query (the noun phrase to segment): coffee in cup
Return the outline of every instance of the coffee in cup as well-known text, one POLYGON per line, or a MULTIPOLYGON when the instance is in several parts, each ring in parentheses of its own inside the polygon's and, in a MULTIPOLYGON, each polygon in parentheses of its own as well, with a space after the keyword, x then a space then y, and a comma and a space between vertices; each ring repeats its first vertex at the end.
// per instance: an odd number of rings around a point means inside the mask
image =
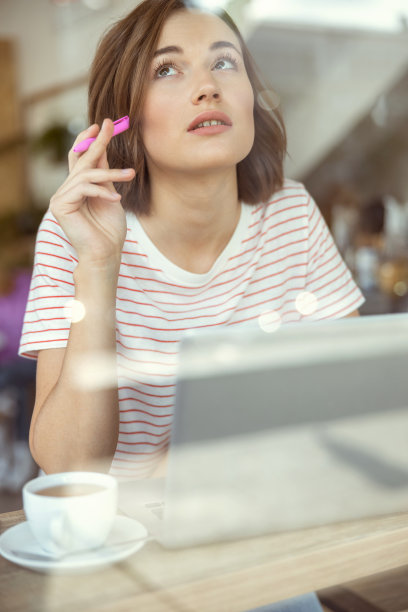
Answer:
POLYGON ((49 553, 57 555, 96 548, 104 543, 112 527, 116 516, 118 488, 116 479, 110 475, 94 472, 68 472, 41 476, 26 483, 23 488, 23 506, 32 533, 43 549, 49 553))

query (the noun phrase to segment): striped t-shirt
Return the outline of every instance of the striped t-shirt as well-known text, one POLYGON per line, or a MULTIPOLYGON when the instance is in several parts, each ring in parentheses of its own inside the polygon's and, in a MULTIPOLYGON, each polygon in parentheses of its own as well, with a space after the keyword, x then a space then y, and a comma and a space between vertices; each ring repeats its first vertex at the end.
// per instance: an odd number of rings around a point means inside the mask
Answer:
MULTIPOLYGON (((117 290, 116 311, 116 338, 120 419, 119 438, 110 472, 119 477, 146 477, 169 442, 175 394, 175 375, 179 342, 186 330, 219 326, 268 325, 268 321, 283 323, 343 317, 360 306, 363 298, 343 260, 314 201, 301 184, 288 180, 267 204, 253 205, 242 204, 240 219, 231 239, 210 270, 203 274, 191 273, 170 262, 151 242, 134 214, 127 213, 127 234, 123 249, 117 290)), ((53 215, 47 211, 38 231, 34 269, 21 340, 20 354, 35 358, 39 350, 66 346, 70 325, 68 303, 75 296, 73 272, 77 262, 76 254, 53 215)))

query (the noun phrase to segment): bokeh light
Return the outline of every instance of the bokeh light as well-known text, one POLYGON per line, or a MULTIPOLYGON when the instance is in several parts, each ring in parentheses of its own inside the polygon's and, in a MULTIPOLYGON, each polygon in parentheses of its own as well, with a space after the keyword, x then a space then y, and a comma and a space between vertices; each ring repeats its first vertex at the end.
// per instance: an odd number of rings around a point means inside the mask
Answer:
POLYGON ((264 90, 259 93, 257 98, 259 104, 264 110, 268 111, 272 111, 276 109, 280 104, 280 97, 275 91, 270 89, 271 90, 264 90))
POLYGON ((117 386, 117 364, 115 352, 100 351, 96 352, 88 352, 77 358, 74 368, 74 382, 78 389, 89 391, 96 391, 117 386))
POLYGON ((399 282, 396 282, 393 288, 393 291, 397 296, 402 297, 406 295, 408 291, 408 287, 406 282, 402 281, 397 281, 399 282))
POLYGON ((295 301, 296 307, 299 313, 305 316, 309 316, 315 313, 317 309, 318 305, 318 301, 316 297, 313 293, 305 291, 298 294, 295 301))
POLYGON ((69 320, 73 323, 79 322, 85 317, 86 311, 85 307, 81 301, 73 299, 68 301, 64 307, 63 311, 65 318, 69 320))
POLYGON ((277 311, 266 311, 260 315, 258 319, 258 323, 260 327, 264 332, 268 333, 272 333, 276 331, 280 327, 282 323, 280 315, 277 311))

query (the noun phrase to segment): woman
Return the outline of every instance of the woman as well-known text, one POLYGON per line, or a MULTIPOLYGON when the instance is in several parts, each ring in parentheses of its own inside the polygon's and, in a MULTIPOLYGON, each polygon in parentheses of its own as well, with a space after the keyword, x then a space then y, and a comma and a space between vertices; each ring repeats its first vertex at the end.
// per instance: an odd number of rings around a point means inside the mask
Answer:
POLYGON ((112 28, 101 41, 91 70, 89 93, 90 127, 75 140, 97 137, 87 152, 69 154, 70 175, 53 197, 38 234, 36 260, 20 351, 25 355, 38 358, 37 395, 30 433, 32 455, 46 472, 80 469, 110 469, 116 476, 145 477, 153 473, 168 444, 173 410, 177 348, 185 329, 227 325, 254 325, 265 312, 284 323, 305 319, 334 318, 354 314, 363 299, 339 255, 318 210, 301 184, 283 180, 285 133, 279 113, 270 114, 259 102, 263 88, 241 36, 226 14, 216 15, 190 8, 181 0, 147 0, 112 28), (112 139, 112 118, 130 115, 131 130, 112 139), (306 315, 301 299, 311 295, 315 305, 306 315), (68 307, 74 296, 82 316, 68 307), (103 372, 100 381, 90 367, 103 372))

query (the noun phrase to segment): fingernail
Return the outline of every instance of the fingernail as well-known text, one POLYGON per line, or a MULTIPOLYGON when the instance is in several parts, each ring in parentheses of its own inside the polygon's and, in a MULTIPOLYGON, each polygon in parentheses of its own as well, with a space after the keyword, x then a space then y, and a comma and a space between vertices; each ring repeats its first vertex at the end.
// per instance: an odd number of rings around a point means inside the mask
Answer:
POLYGON ((124 174, 128 175, 132 173, 133 173, 133 169, 129 168, 125 169, 123 169, 120 171, 124 174))

